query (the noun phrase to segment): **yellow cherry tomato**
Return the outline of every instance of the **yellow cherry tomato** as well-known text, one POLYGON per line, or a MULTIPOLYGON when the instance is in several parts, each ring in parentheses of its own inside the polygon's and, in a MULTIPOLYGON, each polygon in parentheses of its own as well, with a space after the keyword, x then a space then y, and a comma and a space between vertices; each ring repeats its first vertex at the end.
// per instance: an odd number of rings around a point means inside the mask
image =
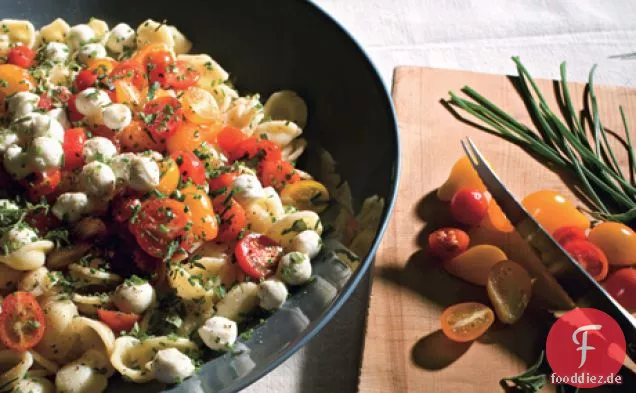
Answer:
POLYGON ((215 239, 218 233, 218 223, 216 218, 211 200, 205 191, 193 185, 189 185, 180 191, 185 198, 184 202, 188 208, 192 221, 192 226, 191 230, 198 241, 209 241, 215 239))
POLYGON ((330 197, 328 191, 324 185, 314 180, 301 180, 292 184, 288 184, 281 190, 281 199, 284 204, 290 205, 299 210, 311 210, 317 213, 324 211, 328 205, 330 197))
POLYGON ((492 267, 501 261, 508 259, 507 255, 498 247, 491 245, 478 245, 470 248, 453 259, 445 261, 443 265, 444 269, 451 274, 474 284, 484 286, 487 284, 489 273, 492 267))
POLYGON ((35 83, 33 78, 27 70, 12 64, 0 64, 0 103, 4 103, 4 98, 19 92, 28 91, 35 88, 35 83))
POLYGON ((523 199, 522 204, 526 209, 548 233, 552 234, 556 229, 566 226, 573 226, 585 229, 590 228, 590 222, 588 218, 576 209, 575 205, 570 202, 562 195, 554 191, 548 190, 543 190, 532 193, 523 199))
POLYGON ((615 222, 603 222, 592 229, 588 236, 588 240, 594 244, 602 250, 606 256, 610 265, 621 266, 636 265, 636 233, 629 227, 621 223, 615 222))
POLYGON ((531 277, 525 269, 517 263, 512 261, 501 261, 492 267, 488 275, 487 288, 487 292, 499 320, 507 324, 514 324, 521 318, 529 302, 532 289, 531 277))
POLYGON ((145 130, 141 120, 133 120, 131 124, 119 131, 116 135, 117 138, 124 151, 131 152, 142 152, 147 150, 164 151, 165 146, 166 145, 153 139, 149 133, 145 130))
POLYGON ((87 69, 95 73, 98 77, 102 77, 110 74, 117 64, 117 61, 111 58, 94 58, 87 60, 87 69))
POLYGON ((486 189, 477 173, 472 166, 468 158, 464 156, 457 161, 452 168, 448 178, 444 184, 437 190, 438 199, 442 201, 450 201, 457 191, 463 188, 468 188, 477 190, 483 193, 486 189))
POLYGON ((175 161, 171 158, 168 157, 160 162, 160 182, 158 186, 157 185, 157 190, 165 195, 170 195, 177 189, 180 178, 180 172, 178 166, 175 161))
POLYGON ((174 135, 167 139, 166 146, 168 152, 172 153, 178 151, 188 151, 192 152, 201 146, 202 143, 206 142, 211 145, 215 145, 215 135, 221 127, 221 123, 209 124, 197 124, 189 122, 183 122, 177 129, 174 135))
POLYGON ((467 302, 454 305, 447 308, 440 317, 441 329, 445 336, 454 341, 459 342, 467 342, 475 340, 484 334, 493 323, 495 318, 493 311, 487 306, 480 303, 472 302, 467 302))
POLYGON ((490 199, 489 205, 486 217, 482 221, 480 225, 489 230, 507 233, 513 232, 514 228, 494 199, 490 199))
POLYGON ((194 123, 201 124, 209 123, 219 119, 220 115, 220 111, 216 100, 212 94, 206 90, 196 86, 192 86, 187 89, 181 98, 181 102, 186 119, 194 123))

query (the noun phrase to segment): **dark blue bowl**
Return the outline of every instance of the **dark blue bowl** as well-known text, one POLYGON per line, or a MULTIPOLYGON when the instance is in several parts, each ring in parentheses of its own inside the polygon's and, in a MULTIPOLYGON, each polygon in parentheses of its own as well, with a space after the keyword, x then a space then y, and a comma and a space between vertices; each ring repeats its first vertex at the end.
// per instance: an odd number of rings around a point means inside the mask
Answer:
MULTIPOLYGON (((359 268, 353 274, 331 258, 323 258, 314 264, 316 280, 296 294, 262 326, 256 329, 252 338, 237 345, 237 352, 219 357, 207 363, 196 376, 168 391, 173 392, 232 392, 242 389, 279 365, 318 333, 347 300, 372 263, 372 258, 386 225, 395 199, 399 162, 398 131, 390 97, 376 70, 365 53, 352 37, 326 13, 312 3, 296 0, 262 1, 258 0, 213 1, 179 0, 21 0, 16 2, 2 1, 3 17, 29 19, 38 27, 58 17, 65 18, 70 24, 85 23, 92 15, 111 23, 125 22, 133 26, 146 19, 167 20, 186 34, 194 43, 193 53, 208 53, 227 70, 241 93, 261 93, 264 98, 276 90, 292 89, 307 101, 310 117, 304 134, 312 145, 320 146, 330 152, 338 163, 338 172, 350 183, 356 208, 364 198, 376 194, 384 198, 386 202, 381 222, 373 243, 359 268)), ((107 391, 158 391, 159 385, 132 385, 113 382, 107 391)))

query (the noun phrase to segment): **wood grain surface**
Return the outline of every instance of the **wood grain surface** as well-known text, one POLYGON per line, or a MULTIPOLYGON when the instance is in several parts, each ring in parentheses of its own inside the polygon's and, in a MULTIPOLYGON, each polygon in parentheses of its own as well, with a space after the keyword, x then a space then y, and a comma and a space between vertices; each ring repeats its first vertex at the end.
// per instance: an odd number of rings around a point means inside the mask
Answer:
MULTIPOLYGON (((433 230, 451 223, 447 204, 437 201, 435 190, 445 181, 453 164, 462 154, 460 139, 466 136, 471 137, 509 188, 519 197, 540 189, 557 189, 574 200, 576 195, 563 184, 568 182, 514 145, 480 131, 458 120, 441 102, 451 90, 457 93, 465 85, 469 85, 527 125, 532 126, 526 110, 510 79, 504 76, 414 67, 400 67, 395 70, 393 93, 399 123, 401 140, 401 170, 398 197, 392 219, 376 257, 359 388, 359 392, 504 392, 498 381, 503 377, 517 374, 535 361, 544 343, 551 322, 538 307, 529 310, 521 321, 513 326, 494 325, 485 337, 471 344, 459 344, 449 341, 440 331, 439 316, 444 308, 456 303, 473 300, 488 303, 485 289, 465 283, 447 274, 435 260, 427 255, 425 248, 427 236, 433 230)), ((636 128, 636 89, 597 86, 597 91, 602 119, 606 128, 623 133, 618 108, 621 104, 630 118, 632 133, 636 128)), ((533 259, 532 254, 516 235, 490 237, 478 229, 471 234, 472 243, 502 243, 510 259, 523 263, 533 259)), ((540 85, 551 104, 556 104, 553 81, 540 81, 540 85)), ((583 84, 571 84, 571 93, 576 105, 583 106, 583 84)), ((554 387, 548 386, 544 391, 554 391, 554 387)))

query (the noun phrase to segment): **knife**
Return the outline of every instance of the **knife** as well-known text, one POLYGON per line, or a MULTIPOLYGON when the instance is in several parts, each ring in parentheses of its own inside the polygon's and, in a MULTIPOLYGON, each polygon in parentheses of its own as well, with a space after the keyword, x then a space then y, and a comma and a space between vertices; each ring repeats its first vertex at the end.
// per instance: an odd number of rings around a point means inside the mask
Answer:
POLYGON ((567 294, 573 303, 572 306, 596 308, 608 314, 617 322, 624 334, 627 344, 629 356, 634 359, 634 349, 636 345, 636 319, 612 297, 580 266, 541 226, 525 209, 505 186, 489 166, 481 153, 469 137, 461 142, 466 155, 486 187, 503 212, 522 238, 528 243, 533 251, 541 261, 545 270, 543 276, 548 282, 557 283, 567 294))

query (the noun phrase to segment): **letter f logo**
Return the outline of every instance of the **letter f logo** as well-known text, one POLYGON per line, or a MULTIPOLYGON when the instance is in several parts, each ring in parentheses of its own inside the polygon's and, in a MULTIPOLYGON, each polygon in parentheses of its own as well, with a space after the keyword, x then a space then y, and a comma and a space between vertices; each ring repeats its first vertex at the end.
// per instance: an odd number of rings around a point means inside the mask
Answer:
POLYGON ((573 332, 572 338, 573 342, 578 345, 580 344, 581 346, 577 348, 577 351, 581 351, 581 362, 578 368, 581 368, 585 364, 586 360, 586 355, 588 350, 595 350, 596 348, 587 345, 588 331, 591 330, 600 330, 602 327, 602 325, 586 325, 580 327, 573 332), (581 342, 578 341, 577 336, 581 331, 582 333, 582 338, 581 342))

